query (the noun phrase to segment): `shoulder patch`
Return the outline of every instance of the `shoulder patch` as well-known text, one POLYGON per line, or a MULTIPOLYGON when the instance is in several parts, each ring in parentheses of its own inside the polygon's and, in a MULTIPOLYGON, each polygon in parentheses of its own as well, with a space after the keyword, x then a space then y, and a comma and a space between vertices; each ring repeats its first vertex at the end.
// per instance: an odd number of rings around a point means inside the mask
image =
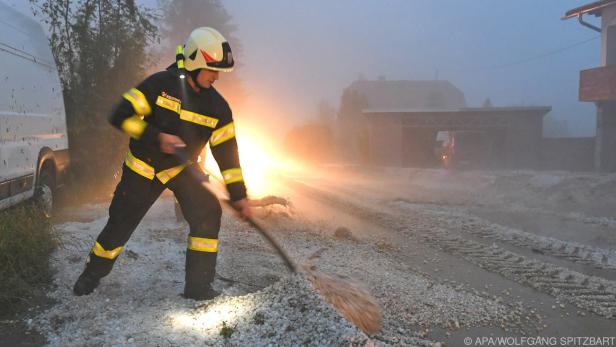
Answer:
POLYGON ((170 95, 165 91, 162 91, 161 94, 164 97, 171 100, 175 101, 179 103, 181 103, 181 100, 178 98, 174 97, 170 95))
POLYGON ((167 98, 161 95, 159 95, 156 101, 156 105, 160 106, 161 107, 172 111, 179 114, 181 109, 181 105, 180 102, 167 98))

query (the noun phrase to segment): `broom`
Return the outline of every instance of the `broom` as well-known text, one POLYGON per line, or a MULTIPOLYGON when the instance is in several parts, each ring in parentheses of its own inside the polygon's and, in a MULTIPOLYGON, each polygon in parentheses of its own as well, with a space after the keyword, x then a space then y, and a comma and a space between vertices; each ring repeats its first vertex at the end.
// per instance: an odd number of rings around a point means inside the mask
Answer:
MULTIPOLYGON (((248 217, 244 220, 260 233, 272 246, 280 256, 289 270, 293 273, 298 273, 304 276, 328 303, 332 305, 342 316, 355 325, 369 336, 381 328, 381 309, 376 299, 366 290, 340 277, 319 272, 308 266, 304 266, 300 269, 281 246, 268 230, 252 217, 248 217)), ((190 173, 207 187, 207 180, 204 173, 192 166, 184 150, 178 149, 175 154, 178 159, 185 163, 190 173)), ((236 210, 227 199, 219 199, 224 206, 236 210)), ((223 182, 206 169, 202 168, 220 184, 224 186, 223 182)))

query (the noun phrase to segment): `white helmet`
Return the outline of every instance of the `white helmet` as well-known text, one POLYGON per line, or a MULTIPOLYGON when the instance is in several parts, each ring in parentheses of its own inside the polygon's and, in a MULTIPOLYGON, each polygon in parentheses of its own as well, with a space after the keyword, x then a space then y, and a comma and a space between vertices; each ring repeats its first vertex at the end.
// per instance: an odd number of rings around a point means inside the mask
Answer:
POLYGON ((183 49, 185 70, 192 71, 199 69, 206 69, 227 72, 232 71, 234 66, 234 61, 230 46, 226 39, 215 29, 208 27, 201 27, 192 31, 187 39, 183 49))

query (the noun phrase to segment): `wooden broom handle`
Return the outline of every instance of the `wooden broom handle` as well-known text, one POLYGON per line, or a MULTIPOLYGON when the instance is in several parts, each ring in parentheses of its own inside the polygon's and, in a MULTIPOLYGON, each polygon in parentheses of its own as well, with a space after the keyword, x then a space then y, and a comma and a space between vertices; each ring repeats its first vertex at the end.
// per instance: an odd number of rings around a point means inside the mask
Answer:
MULTIPOLYGON (((243 220, 246 222, 259 232, 270 244, 277 252, 282 259, 289 270, 295 274, 297 271, 297 267, 295 263, 266 228, 261 225, 252 217, 247 217, 243 220)), ((182 148, 176 148, 174 155, 185 165, 193 177, 194 177, 203 183, 207 181, 204 174, 193 166, 186 153, 182 148)), ((220 202, 227 207, 237 211, 229 199, 219 199, 220 202)), ((216 180, 220 184, 224 185, 224 182, 221 181, 208 170, 203 168, 204 171, 216 180)), ((209 188, 205 185, 204 187, 209 190, 209 188)), ((215 196, 217 194, 211 193, 215 196)))
MULTIPOLYGON (((247 217, 243 220, 246 222, 259 232, 273 247, 284 261, 286 265, 291 272, 297 272, 297 268, 295 264, 290 257, 268 230, 258 223, 253 217, 247 217)), ((227 200, 222 200, 222 202, 231 208, 235 210, 232 204, 227 200)))

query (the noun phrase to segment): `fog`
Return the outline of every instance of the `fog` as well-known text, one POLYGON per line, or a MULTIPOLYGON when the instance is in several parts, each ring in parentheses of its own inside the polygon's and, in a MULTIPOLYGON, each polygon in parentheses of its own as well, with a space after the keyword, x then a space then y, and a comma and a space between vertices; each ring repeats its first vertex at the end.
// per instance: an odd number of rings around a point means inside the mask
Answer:
MULTIPOLYGON (((512 337, 519 346, 519 337, 601 337, 613 342, 616 311, 616 168, 613 153, 614 143, 595 138, 595 104, 578 102, 579 71, 599 66, 599 35, 573 20, 560 20, 566 11, 592 1, 532 0, 505 1, 471 0, 340 0, 336 1, 228 0, 223 2, 237 28, 230 43, 239 67, 231 74, 222 73, 216 87, 230 101, 236 123, 242 174, 257 221, 266 227, 302 268, 330 272, 358 281, 378 299, 384 314, 382 331, 351 341, 343 319, 319 309, 325 301, 308 296, 294 286, 277 254, 250 228, 227 212, 222 216, 216 285, 224 295, 204 304, 187 303, 181 295, 186 234, 191 227, 178 212, 187 210, 167 190, 145 216, 115 267, 92 295, 76 298, 71 289, 89 247, 105 224, 112 185, 120 179, 120 164, 95 153, 125 153, 111 137, 79 147, 71 143, 71 167, 88 166, 90 181, 73 179, 51 201, 61 207, 53 222, 60 246, 52 257, 54 286, 44 287, 50 304, 29 309, 28 315, 4 322, 24 325, 23 334, 37 333, 52 345, 247 345, 364 345, 461 346, 481 337, 512 337), (406 89, 406 84, 375 83, 361 91, 371 95, 383 94, 403 103, 413 98, 429 100, 433 91, 443 91, 445 101, 432 104, 430 111, 362 111, 364 95, 346 93, 341 112, 342 91, 357 80, 449 81, 463 93, 445 83, 416 83, 440 88, 406 89), (559 135, 581 138, 544 138, 554 119, 568 124, 559 135), (489 97, 492 106, 548 106, 504 109, 485 108, 453 112, 441 108, 481 107, 489 97), (326 116, 338 113, 338 123, 326 116), (239 76, 241 85, 229 77, 239 76)), ((172 63, 178 38, 161 37, 161 44, 150 49, 146 66, 152 72, 172 63)), ((203 163, 217 194, 226 198, 225 183, 210 153, 203 163)), ((48 167, 46 162, 25 176, 39 181, 48 167)), ((29 12, 28 0, 2 0, 24 12, 29 12)), ((148 173, 162 173, 154 156, 141 159, 153 163, 148 173)), ((122 183, 115 197, 125 196, 132 179, 122 183)), ((159 0, 134 0, 153 9, 159 0)), ((12 190, 16 180, 0 182, 12 190)), ((597 17, 584 18, 598 26, 597 17)))
POLYGON ((361 75, 368 80, 383 76, 390 80, 414 79, 429 80, 436 78, 448 80, 464 92, 468 106, 479 106, 489 96, 494 106, 514 106, 547 105, 553 108, 549 116, 566 121, 573 136, 593 136, 595 125, 595 105, 577 101, 579 70, 599 66, 599 34, 581 26, 574 20, 564 21, 560 19, 567 10, 584 4, 589 1, 462 1, 327 1, 293 2, 272 0, 255 2, 231 0, 224 2, 239 28, 238 35, 244 47, 244 54, 240 57, 243 68, 238 72, 244 80, 253 103, 258 104, 265 102, 271 106, 273 115, 281 118, 304 119, 313 115, 319 100, 324 99, 338 107, 342 90, 361 75), (575 44, 595 37, 592 41, 570 47, 575 44))
MULTIPOLYGON (((595 136, 595 108, 593 104, 577 101, 579 71, 600 65, 598 34, 582 26, 575 20, 560 20, 567 10, 584 4, 589 1, 529 0, 511 1, 420 1, 416 0, 360 1, 343 0, 334 2, 320 0, 308 2, 227 0, 224 4, 238 28, 237 34, 244 49, 238 60, 242 67, 235 72, 243 80, 249 97, 244 117, 259 122, 267 122, 272 131, 281 136, 292 125, 314 117, 319 101, 326 101, 338 108, 342 90, 359 77, 370 79, 384 77, 389 80, 448 80, 464 92, 468 106, 480 106, 488 96, 494 106, 525 106, 544 105, 553 107, 548 117, 566 121, 570 136, 595 136)), ((27 0, 5 0, 9 5, 28 13, 27 0)), ((143 6, 156 7, 156 0, 141 0, 143 6)), ((598 24, 598 19, 586 16, 588 20, 598 24)))

